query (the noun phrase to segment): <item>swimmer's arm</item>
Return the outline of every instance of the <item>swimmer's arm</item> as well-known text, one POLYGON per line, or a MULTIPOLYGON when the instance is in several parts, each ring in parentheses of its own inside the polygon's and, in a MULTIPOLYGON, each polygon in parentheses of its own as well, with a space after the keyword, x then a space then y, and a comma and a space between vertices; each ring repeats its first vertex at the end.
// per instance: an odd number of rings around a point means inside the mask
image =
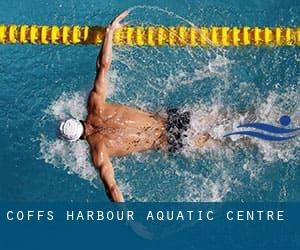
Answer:
POLYGON ((99 170, 100 177, 105 187, 107 195, 111 201, 116 202, 124 202, 124 199, 122 194, 116 182, 114 175, 114 170, 105 146, 102 143, 102 145, 94 150, 92 156, 95 167, 99 170))
POLYGON ((112 45, 113 33, 107 28, 104 41, 96 62, 96 76, 94 84, 94 89, 93 89, 97 94, 101 96, 105 99, 107 94, 107 77, 109 69, 111 64, 112 58, 112 45))
POLYGON ((107 27, 104 41, 96 62, 96 76, 94 86, 94 91, 105 99, 107 94, 107 77, 112 60, 112 50, 113 38, 114 32, 118 29, 125 27, 128 23, 119 23, 128 15, 129 11, 125 11, 113 20, 109 26, 107 27))

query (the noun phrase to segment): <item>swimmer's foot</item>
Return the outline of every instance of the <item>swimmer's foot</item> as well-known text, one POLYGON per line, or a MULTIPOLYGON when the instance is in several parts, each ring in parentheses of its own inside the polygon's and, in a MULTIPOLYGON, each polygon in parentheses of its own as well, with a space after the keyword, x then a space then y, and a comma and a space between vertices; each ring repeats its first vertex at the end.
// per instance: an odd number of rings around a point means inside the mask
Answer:
POLYGON ((200 135, 196 137, 193 141, 194 145, 197 147, 201 147, 212 137, 207 133, 200 135))

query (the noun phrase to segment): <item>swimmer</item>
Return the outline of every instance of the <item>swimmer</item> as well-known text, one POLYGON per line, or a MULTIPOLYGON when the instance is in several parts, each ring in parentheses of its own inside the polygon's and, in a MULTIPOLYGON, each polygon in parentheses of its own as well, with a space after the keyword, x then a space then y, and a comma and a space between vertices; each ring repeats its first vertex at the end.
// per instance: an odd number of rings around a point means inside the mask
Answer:
MULTIPOLYGON (((59 137, 67 141, 74 142, 80 139, 87 141, 89 145, 93 163, 96 169, 98 170, 108 196, 113 202, 124 202, 123 196, 116 182, 114 175, 114 171, 110 158, 124 156, 132 153, 150 150, 167 150, 171 152, 176 152, 182 150, 184 135, 189 128, 191 116, 189 112, 182 112, 178 109, 168 109, 166 118, 159 115, 123 105, 107 102, 107 78, 112 60, 112 48, 114 32, 119 29, 124 27, 129 23, 120 23, 130 12, 125 11, 113 20, 107 28, 103 45, 96 61, 96 75, 93 88, 89 94, 88 103, 88 115, 84 121, 71 118, 60 122, 58 130, 59 132, 59 137)), ((193 141, 196 146, 201 147, 211 138, 207 132, 203 134, 196 135, 193 141)))

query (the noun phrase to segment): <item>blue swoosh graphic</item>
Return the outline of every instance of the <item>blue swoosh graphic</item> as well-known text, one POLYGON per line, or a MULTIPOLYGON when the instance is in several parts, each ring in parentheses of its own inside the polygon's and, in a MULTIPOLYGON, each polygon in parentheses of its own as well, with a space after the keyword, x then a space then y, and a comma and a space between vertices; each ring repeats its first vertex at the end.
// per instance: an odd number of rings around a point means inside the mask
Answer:
POLYGON ((281 128, 273 126, 268 124, 260 123, 250 123, 248 124, 244 124, 237 127, 238 128, 251 128, 260 129, 264 131, 273 133, 278 134, 292 133, 293 132, 300 131, 300 128, 290 129, 281 128))
POLYGON ((294 136, 282 137, 274 136, 261 133, 250 131, 241 131, 239 132, 235 132, 224 135, 224 137, 230 136, 233 135, 245 135, 254 137, 265 140, 272 141, 282 141, 292 139, 296 137, 294 134, 294 136))

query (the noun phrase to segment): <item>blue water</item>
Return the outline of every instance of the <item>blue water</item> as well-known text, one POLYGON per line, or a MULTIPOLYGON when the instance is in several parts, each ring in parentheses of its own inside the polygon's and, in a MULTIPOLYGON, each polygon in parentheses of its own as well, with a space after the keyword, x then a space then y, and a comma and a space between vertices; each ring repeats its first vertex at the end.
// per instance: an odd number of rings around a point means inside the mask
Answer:
MULTIPOLYGON (((80 46, 0 45, 0 122, 1 126, 0 135, 1 142, 0 159, 0 201, 102 201, 107 200, 102 186, 90 162, 87 145, 82 142, 70 145, 55 139, 55 127, 58 120, 72 115, 82 119, 85 115, 85 100, 94 78, 95 70, 95 61, 99 48, 95 46, 80 46)), ((208 127, 214 136, 219 137, 224 132, 229 132, 241 122, 267 122, 277 126, 281 115, 291 115, 294 127, 300 127, 300 73, 299 69, 300 51, 298 47, 265 48, 178 48, 116 47, 111 71, 109 100, 143 108, 152 111, 160 111, 174 105, 191 110, 196 117, 212 117, 209 124, 193 123, 194 131, 201 131, 208 127)), ((228 145, 209 145, 199 151, 189 148, 182 154, 171 156, 161 152, 148 152, 113 160, 117 180, 127 200, 138 201, 300 201, 300 136, 290 141, 278 144, 252 139, 248 146, 239 142, 228 145)), ((54 24, 105 25, 117 14, 127 8, 133 8, 128 20, 131 25, 208 25, 251 26, 299 26, 300 16, 300 1, 220 1, 82 1, 68 0, 62 1, 12 0, 0 2, 0 23, 33 24, 54 24)))

